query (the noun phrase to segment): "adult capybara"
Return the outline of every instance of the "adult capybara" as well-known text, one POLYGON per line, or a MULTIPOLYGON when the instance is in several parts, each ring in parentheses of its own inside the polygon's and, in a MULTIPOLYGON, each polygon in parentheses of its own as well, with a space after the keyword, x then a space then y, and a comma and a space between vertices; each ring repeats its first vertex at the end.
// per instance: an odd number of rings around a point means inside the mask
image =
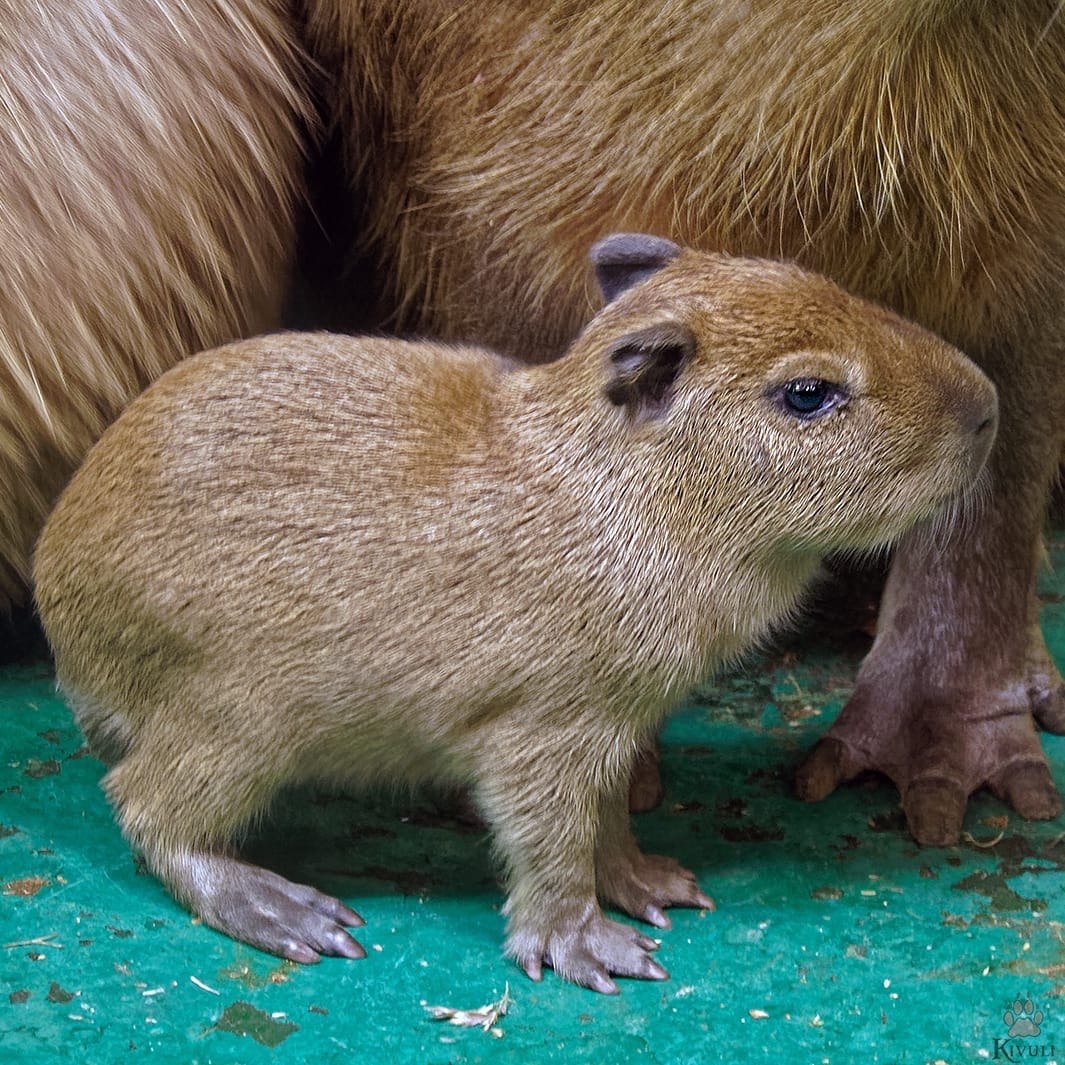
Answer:
POLYGON ((629 830, 625 787, 637 745, 696 680, 759 637, 794 605, 827 550, 872 548, 893 539, 974 483, 990 450, 997 419, 995 388, 967 357, 934 336, 796 266, 685 251, 662 239, 623 233, 598 244, 592 255, 607 304, 559 362, 517 368, 483 349, 324 334, 283 333, 210 351, 175 367, 129 407, 91 452, 56 506, 38 545, 34 573, 40 614, 55 653, 59 680, 94 750, 112 764, 104 784, 125 832, 175 894, 217 929, 297 961, 365 953, 344 928, 363 922, 346 904, 239 859, 233 841, 285 785, 316 779, 354 785, 434 779, 471 787, 508 869, 508 951, 536 979, 543 965, 598 991, 616 991, 612 975, 665 978, 651 939, 602 915, 600 900, 662 928, 665 905, 710 906, 691 874, 669 859, 642 855, 629 830))
POLYGON ((1065 22, 1058 0, 859 0, 843 5, 825 0, 669 0, 549 0, 540 4, 380 0, 309 0, 315 55, 335 77, 336 116, 346 141, 353 198, 365 222, 364 252, 375 261, 400 328, 478 340, 523 357, 550 357, 561 351, 590 311, 578 264, 590 239, 618 228, 653 230, 705 249, 794 259, 938 332, 979 361, 1000 389, 1003 422, 991 464, 991 502, 982 521, 961 526, 933 549, 925 537, 902 543, 886 591, 877 640, 842 715, 799 772, 799 794, 817 799, 862 769, 877 768, 898 783, 912 832, 924 843, 956 841, 969 792, 986 784, 1028 817, 1053 817, 1062 809, 1032 722, 1065 730, 1065 695, 1039 630, 1033 582, 1047 493, 1063 443, 1065 380, 1060 361, 1065 335, 1065 22))
POLYGON ((285 0, 14 0, 0 14, 0 605, 25 594, 31 545, 63 483, 110 421, 150 381, 191 352, 277 325, 293 249, 294 205, 302 179, 302 132, 308 113, 303 65, 285 0))

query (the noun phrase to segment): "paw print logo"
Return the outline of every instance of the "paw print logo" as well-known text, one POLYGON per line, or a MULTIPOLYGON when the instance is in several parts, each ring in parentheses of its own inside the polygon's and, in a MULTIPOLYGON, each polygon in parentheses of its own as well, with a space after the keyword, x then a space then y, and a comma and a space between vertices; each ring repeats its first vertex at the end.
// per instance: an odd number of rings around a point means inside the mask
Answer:
POLYGON ((1007 1009, 1003 1016, 1003 1021, 1008 1027, 1008 1033, 1010 1037, 1035 1037, 1040 1035, 1040 1027, 1044 1019, 1044 1012, 1036 1006, 1029 997, 1024 1000, 1017 999, 1013 1002, 1012 1007, 1007 1009))

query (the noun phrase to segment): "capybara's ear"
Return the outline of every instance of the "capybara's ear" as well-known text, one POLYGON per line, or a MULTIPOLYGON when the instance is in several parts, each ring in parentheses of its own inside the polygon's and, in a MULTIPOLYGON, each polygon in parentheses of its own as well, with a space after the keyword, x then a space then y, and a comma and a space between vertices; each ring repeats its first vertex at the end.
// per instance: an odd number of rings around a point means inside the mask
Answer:
POLYGON ((619 337, 609 348, 608 380, 604 390, 605 397, 614 405, 626 407, 631 415, 641 420, 660 416, 668 410, 673 398, 675 382, 681 370, 695 353, 696 341, 691 329, 679 322, 665 321, 619 337))
POLYGON ((590 259, 595 269, 597 280, 605 302, 609 303, 630 287, 644 280, 662 268, 679 255, 682 248, 667 239, 641 233, 615 233, 604 238, 593 246, 590 253, 590 259))

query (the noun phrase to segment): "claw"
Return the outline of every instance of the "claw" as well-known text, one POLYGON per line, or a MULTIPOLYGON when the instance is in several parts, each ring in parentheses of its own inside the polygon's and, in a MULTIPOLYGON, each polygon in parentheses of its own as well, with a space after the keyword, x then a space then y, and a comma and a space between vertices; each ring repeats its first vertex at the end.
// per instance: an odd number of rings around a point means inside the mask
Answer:
POLYGON ((338 900, 336 918, 338 922, 348 927, 361 927, 365 925, 365 920, 357 912, 338 900))
POLYGON ((664 980, 669 979, 669 972, 654 959, 648 958, 642 974, 643 978, 654 980, 664 980))
POLYGON ((639 947, 646 951, 656 951, 660 944, 655 940, 642 934, 636 933, 636 942, 639 947))
POLYGON ((542 978, 542 959, 538 957, 532 957, 523 964, 523 968, 528 977, 535 982, 541 982, 542 978))
POLYGON ((670 929, 672 926, 670 920, 657 905, 652 904, 648 904, 644 910, 642 916, 643 920, 661 929, 670 929))
POLYGON ((320 962, 320 955, 307 945, 293 941, 288 941, 281 947, 281 953, 286 959, 303 964, 314 964, 320 962))
POLYGON ((354 960, 358 960, 366 957, 366 949, 348 934, 339 929, 330 938, 330 954, 354 960))
POLYGON ((615 982, 611 979, 601 970, 595 970, 589 975, 587 986, 591 989, 603 994, 614 995, 619 994, 619 990, 615 982))
POLYGON ((716 904, 713 899, 698 889, 694 897, 695 906, 701 909, 712 911, 716 911, 716 904))

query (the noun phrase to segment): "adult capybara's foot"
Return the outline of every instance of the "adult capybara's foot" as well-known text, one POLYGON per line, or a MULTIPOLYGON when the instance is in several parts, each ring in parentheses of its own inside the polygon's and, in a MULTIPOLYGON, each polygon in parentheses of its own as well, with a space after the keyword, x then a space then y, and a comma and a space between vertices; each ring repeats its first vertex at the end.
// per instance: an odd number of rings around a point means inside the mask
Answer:
POLYGON ((968 797, 979 788, 987 787, 1028 819, 1052 819, 1062 812, 1062 801, 1050 776, 1022 683, 1007 685, 996 692, 938 693, 938 697, 907 701, 905 692, 888 684, 861 683, 828 734, 818 742, 798 770, 795 783, 800 799, 818 801, 863 771, 878 771, 891 779, 899 789, 909 828, 917 842, 931 846, 951 845, 959 840, 968 797))

